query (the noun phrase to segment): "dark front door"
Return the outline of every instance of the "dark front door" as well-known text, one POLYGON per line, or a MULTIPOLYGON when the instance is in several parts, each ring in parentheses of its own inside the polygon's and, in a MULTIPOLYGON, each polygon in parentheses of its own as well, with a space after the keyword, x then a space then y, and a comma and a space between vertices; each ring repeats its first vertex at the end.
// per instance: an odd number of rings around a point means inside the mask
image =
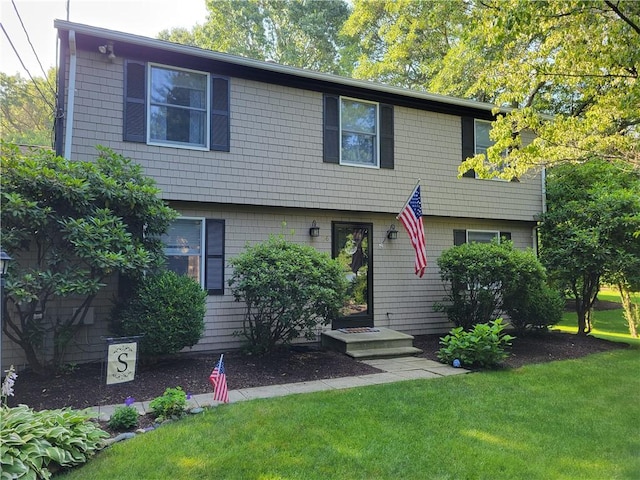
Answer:
POLYGON ((348 297, 341 312, 341 316, 333 322, 332 329, 343 328, 373 326, 373 281, 372 246, 371 236, 372 230, 372 224, 360 223, 352 223, 332 222, 332 257, 338 259, 342 267, 344 274, 348 281, 348 297))

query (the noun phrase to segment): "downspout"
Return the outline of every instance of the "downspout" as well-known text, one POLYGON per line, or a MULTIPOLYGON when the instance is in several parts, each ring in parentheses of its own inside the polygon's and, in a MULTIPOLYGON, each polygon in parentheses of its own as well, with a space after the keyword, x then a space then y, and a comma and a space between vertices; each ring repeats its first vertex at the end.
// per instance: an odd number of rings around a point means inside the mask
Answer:
MULTIPOLYGON (((547 209, 546 192, 546 169, 544 166, 541 171, 541 208, 542 214, 546 213, 547 209)), ((536 225, 532 231, 532 241, 534 250, 537 256, 539 255, 538 232, 538 226, 536 225)))
POLYGON ((546 194, 546 169, 544 166, 541 171, 541 175, 542 207, 542 214, 546 213, 547 209, 546 194))
POLYGON ((70 56, 69 81, 67 103, 66 111, 64 157, 69 160, 71 159, 71 151, 73 132, 74 103, 75 101, 75 91, 76 69, 77 55, 75 31, 71 30, 69 32, 69 52, 70 56))

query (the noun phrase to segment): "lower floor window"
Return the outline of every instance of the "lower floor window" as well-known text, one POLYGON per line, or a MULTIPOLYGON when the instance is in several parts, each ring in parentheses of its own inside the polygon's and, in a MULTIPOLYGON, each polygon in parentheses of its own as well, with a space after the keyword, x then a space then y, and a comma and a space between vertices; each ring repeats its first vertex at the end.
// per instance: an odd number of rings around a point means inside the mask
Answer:
POLYGON ((461 245, 465 243, 489 243, 495 239, 499 242, 503 240, 511 240, 511 233, 507 232, 484 230, 454 230, 454 245, 461 245))
POLYGON ((179 274, 186 275, 194 279, 211 294, 224 294, 224 220, 184 217, 175 220, 162 238, 165 248, 165 254, 167 258, 167 268, 179 274))

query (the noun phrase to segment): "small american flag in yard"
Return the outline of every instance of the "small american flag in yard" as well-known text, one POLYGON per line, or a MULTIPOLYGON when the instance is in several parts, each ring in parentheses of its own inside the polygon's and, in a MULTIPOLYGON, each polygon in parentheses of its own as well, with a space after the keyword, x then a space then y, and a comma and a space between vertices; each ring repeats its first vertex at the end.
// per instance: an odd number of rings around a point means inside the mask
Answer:
POLYGON ((407 201, 403 209, 397 217, 402 223, 409 235, 413 247, 415 251, 415 274, 421 277, 423 276, 427 265, 427 261, 425 243, 425 237, 422 216, 421 196, 420 185, 418 184, 407 201))
POLYGON ((229 403, 229 398, 226 377, 224 365, 223 360, 223 356, 222 354, 216 366, 213 370, 209 378, 211 384, 214 390, 213 400, 225 403, 229 403))

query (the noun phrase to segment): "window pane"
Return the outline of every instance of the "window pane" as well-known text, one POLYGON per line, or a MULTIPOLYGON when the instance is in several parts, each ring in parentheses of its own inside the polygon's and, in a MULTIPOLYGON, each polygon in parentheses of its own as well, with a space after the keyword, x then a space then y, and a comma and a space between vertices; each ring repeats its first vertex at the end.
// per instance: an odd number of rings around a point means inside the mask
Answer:
POLYGON ((150 130, 151 140, 162 140, 200 145, 205 146, 205 137, 206 119, 205 112, 185 110, 185 109, 160 106, 151 106, 150 130))
POLYGON ((373 134, 377 133, 376 132, 377 106, 378 105, 342 99, 341 112, 342 131, 359 132, 373 134))
POLYGON ((151 102, 155 103, 175 105, 205 109, 206 107, 206 97, 207 77, 203 74, 152 67, 152 71, 151 80, 152 84, 151 93, 151 102))
POLYGON ((192 278, 200 284, 200 256, 167 256, 167 269, 181 275, 186 275, 192 278))
POLYGON ((172 223, 167 232, 160 238, 165 246, 164 252, 167 257, 167 268, 170 270, 182 275, 186 275, 201 283, 202 228, 202 220, 196 219, 177 219, 172 223))
POLYGON ((343 133, 342 138, 342 159, 343 163, 362 165, 369 165, 376 166, 377 162, 375 146, 375 137, 373 136, 361 134, 353 134, 343 133))
POLYGON ((489 131, 490 133, 491 127, 490 122, 481 121, 475 120, 475 137, 476 141, 475 146, 475 154, 486 153, 487 148, 493 145, 494 143, 490 138, 489 131))
POLYGON ((207 97, 208 87, 208 76, 203 73, 189 72, 156 67, 151 67, 151 80, 149 114, 150 141, 177 143, 205 147, 207 143, 208 113, 207 97))
POLYGON ((481 243, 490 243, 494 239, 499 239, 499 232, 494 232, 472 231, 467 231, 468 239, 468 243, 474 242, 481 243))

